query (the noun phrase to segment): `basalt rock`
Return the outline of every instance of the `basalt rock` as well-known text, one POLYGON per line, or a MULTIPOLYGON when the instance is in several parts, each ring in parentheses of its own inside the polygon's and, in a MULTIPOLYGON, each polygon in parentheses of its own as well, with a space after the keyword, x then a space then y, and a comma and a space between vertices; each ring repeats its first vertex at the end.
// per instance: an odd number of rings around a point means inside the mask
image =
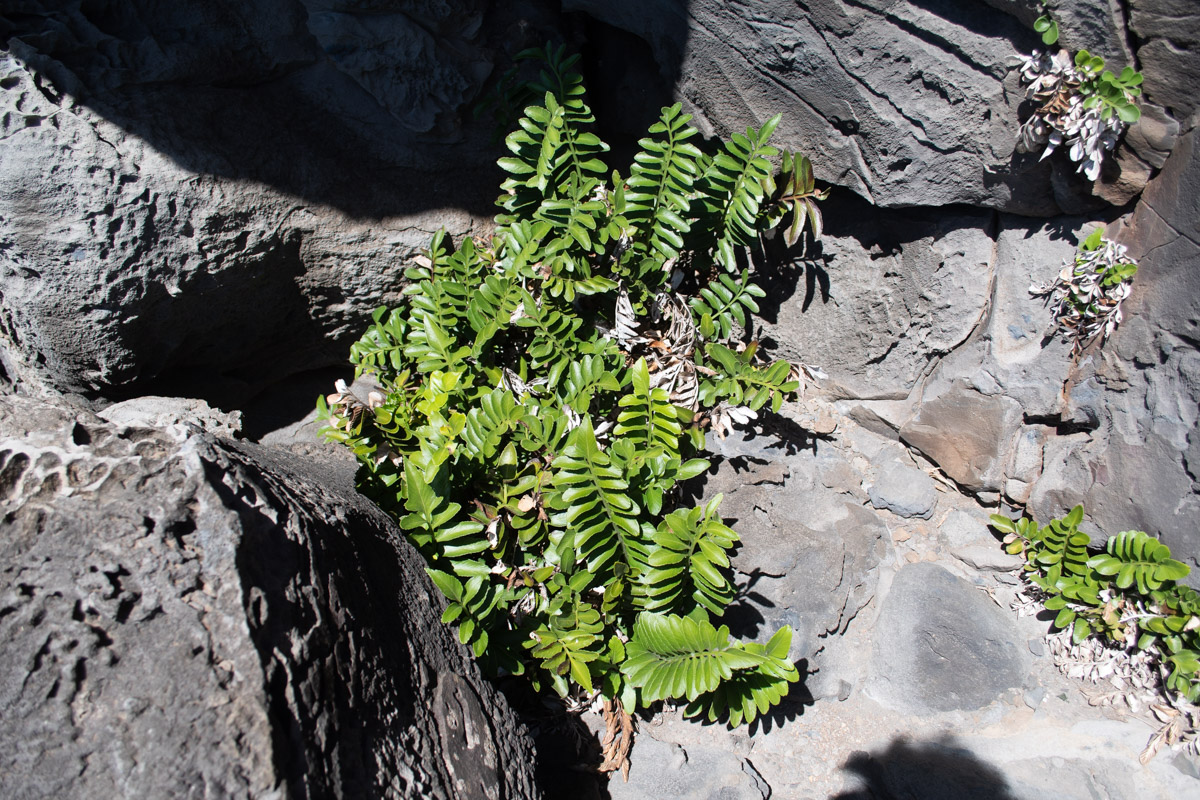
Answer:
POLYGON ((503 698, 481 678, 469 655, 439 622, 440 598, 392 522, 357 494, 344 463, 308 463, 285 453, 217 438, 186 424, 152 428, 109 424, 85 411, 18 398, 0 399, 0 506, 5 532, 0 541, 0 660, 7 665, 0 686, 0 794, 6 797, 366 797, 515 798, 540 796, 534 783, 531 744, 503 698))

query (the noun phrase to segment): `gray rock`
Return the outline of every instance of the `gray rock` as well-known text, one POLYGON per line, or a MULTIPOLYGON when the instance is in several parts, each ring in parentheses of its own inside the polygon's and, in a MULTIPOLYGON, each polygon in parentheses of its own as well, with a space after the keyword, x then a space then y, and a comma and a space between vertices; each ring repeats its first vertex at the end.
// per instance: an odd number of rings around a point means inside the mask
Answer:
POLYGON ((939 539, 948 547, 955 548, 996 541, 987 528, 987 520, 983 517, 959 510, 955 510, 948 515, 938 530, 939 539))
POLYGON ((240 433, 242 428, 242 415, 240 411, 226 412, 212 408, 201 399, 145 396, 113 404, 98 412, 98 416, 118 426, 159 428, 177 424, 190 424, 214 435, 233 439, 240 433))
POLYGON ((992 546, 982 545, 973 545, 957 548, 952 551, 953 556, 964 563, 978 570, 997 572, 1007 572, 1022 566, 1024 562, 1019 556, 1011 555, 1004 551, 997 541, 992 546))
POLYGON ((937 464, 946 475, 968 491, 993 491, 1003 487, 1003 477, 1013 445, 1012 431, 1021 423, 1021 408, 1015 400, 1001 396, 986 396, 962 385, 957 385, 948 392, 923 402, 914 418, 900 429, 900 440, 919 450, 937 464))
POLYGON ((890 462, 881 467, 875 480, 868 490, 869 497, 875 508, 890 510, 900 516, 928 519, 932 516, 937 494, 933 480, 923 471, 897 462, 890 462))
MULTIPOLYGON (((808 256, 804 281, 790 271, 762 276, 768 295, 762 302, 767 331, 779 344, 780 352, 806 362, 819 363, 829 376, 822 388, 837 396, 873 400, 903 400, 929 371, 931 361, 963 344, 986 316, 994 246, 991 236, 992 215, 973 212, 880 211, 863 203, 846 200, 825 209, 828 226, 817 251, 808 256)), ((892 420, 898 409, 883 412, 892 420)))
POLYGON ((902 567, 884 601, 874 628, 874 639, 867 693, 891 708, 917 713, 975 709, 997 700, 1005 690, 1023 685, 1030 661, 1010 614, 996 606, 986 595, 935 564, 920 563, 902 567))
POLYGON ((630 757, 631 764, 628 783, 617 776, 610 780, 608 793, 612 800, 665 800, 669 798, 713 800, 764 800, 772 795, 770 788, 749 762, 726 750, 696 745, 689 746, 686 751, 680 745, 661 742, 644 732, 636 738, 630 757))
POLYGON ((398 298, 404 265, 442 227, 459 239, 492 210, 495 150, 482 123, 464 133, 461 114, 474 100, 504 48, 546 41, 536 9, 506 5, 491 12, 492 29, 479 24, 490 4, 475 0, 409 4, 382 14, 378 3, 268 0, 249 6, 239 2, 186 0, 165 5, 136 3, 123 10, 30 1, 0 23, 7 48, 0 61, 0 282, 4 318, 0 360, 10 380, 86 393, 128 396, 151 382, 159 394, 201 395, 220 404, 244 401, 258 389, 292 372, 340 363, 374 307, 398 298), (525 21, 524 33, 505 30, 517 16, 525 21))
POLYGON ((288 455, 181 427, 161 429, 115 426, 84 411, 20 398, 0 398, 0 512, 7 520, 0 546, 0 658, 8 667, 0 684, 0 796, 28 798, 214 796, 235 797, 335 796, 480 798, 536 796, 531 744, 502 696, 481 677, 469 654, 438 621, 442 603, 396 526, 353 489, 352 470, 318 468, 288 455))
MULTIPOLYGON (((814 660, 824 637, 843 630, 874 595, 879 565, 886 557, 890 543, 887 528, 877 515, 816 479, 820 471, 804 458, 788 473, 782 463, 754 464, 724 462, 704 486, 705 498, 722 491, 725 496, 719 512, 741 537, 741 545, 732 560, 744 598, 728 609, 726 619, 736 636, 763 640, 785 624, 793 627, 792 658, 814 660)), ((816 458, 817 463, 825 467, 825 459, 816 458)), ((831 463, 846 463, 830 456, 831 463)))
POLYGON ((1145 77, 1144 88, 1148 100, 1172 109, 1178 119, 1187 121, 1198 107, 1194 88, 1200 80, 1200 58, 1195 57, 1200 50, 1200 14, 1190 0, 1134 0, 1130 5, 1129 28, 1136 36, 1139 43, 1137 54, 1140 69, 1145 77))
MULTIPOLYGON (((801 7, 779 0, 756 3, 752 9, 711 0, 680 3, 667 0, 639 4, 570 0, 563 7, 584 12, 649 41, 661 68, 705 134, 725 135, 764 122, 780 109, 789 109, 778 129, 777 140, 812 157, 818 177, 848 187, 880 207, 939 206, 962 203, 1034 214, 1055 214, 1062 205, 1085 205, 1086 187, 1072 176, 1057 203, 1052 194, 1052 171, 1062 168, 1056 159, 1039 163, 1036 156, 1014 155, 1021 94, 1013 64, 1016 51, 1027 52, 1040 42, 1029 26, 991 4, 979 1, 954 4, 953 9, 873 0, 851 3, 840 0, 801 7)), ((1105 23, 1103 38, 1089 34, 1088 41, 1118 41, 1121 34, 1112 10, 1102 6, 1096 16, 1105 23)))

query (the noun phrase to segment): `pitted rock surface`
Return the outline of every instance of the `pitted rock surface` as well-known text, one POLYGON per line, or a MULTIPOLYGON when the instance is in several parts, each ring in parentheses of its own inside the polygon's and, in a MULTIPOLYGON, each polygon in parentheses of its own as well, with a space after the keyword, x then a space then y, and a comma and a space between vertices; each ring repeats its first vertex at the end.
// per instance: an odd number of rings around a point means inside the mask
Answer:
POLYGON ((235 444, 182 426, 160 429, 112 425, 84 411, 18 398, 0 398, 0 506, 6 534, 0 538, 0 660, 8 665, 0 689, 0 795, 21 798, 211 796, 281 798, 292 796, 504 798, 540 796, 533 781, 531 745, 505 703, 438 619, 438 596, 393 525, 353 490, 349 473, 334 463, 315 465, 253 445, 235 444))

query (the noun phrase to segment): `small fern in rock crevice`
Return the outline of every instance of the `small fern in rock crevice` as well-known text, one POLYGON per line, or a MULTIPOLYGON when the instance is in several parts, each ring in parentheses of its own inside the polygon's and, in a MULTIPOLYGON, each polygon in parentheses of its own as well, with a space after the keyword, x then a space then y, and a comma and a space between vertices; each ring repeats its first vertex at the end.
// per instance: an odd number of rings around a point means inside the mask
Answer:
POLYGON ((788 657, 791 630, 783 627, 765 645, 738 642, 716 622, 733 596, 729 552, 739 538, 719 517, 720 496, 699 508, 675 508, 679 483, 710 468, 702 453, 707 427, 719 432, 767 407, 775 411, 799 388, 799 370, 733 338, 763 295, 738 252, 790 215, 789 242, 807 226, 819 233, 818 199, 807 158, 785 154, 785 178, 776 180, 768 140, 779 118, 735 136, 711 157, 694 144, 697 134, 679 104, 666 108, 641 143, 628 178, 607 169, 578 74, 561 49, 537 52, 547 66, 528 88, 541 102, 526 108, 499 164, 506 174, 494 236, 457 245, 440 232, 407 276, 411 282, 398 309, 381 309, 350 355, 357 374, 379 385, 363 400, 344 386, 318 403, 326 437, 349 446, 361 463, 360 488, 394 516, 427 561, 433 582, 449 601, 443 618, 493 673, 520 674, 581 706, 603 696, 608 709, 626 713, 670 697, 688 702, 687 713, 742 724, 768 711, 800 676, 788 657))
POLYGON ((1071 631, 1075 644, 1095 634, 1124 648, 1155 652, 1163 670, 1163 684, 1167 692, 1193 704, 1200 700, 1200 597, 1192 588, 1176 583, 1191 572, 1188 566, 1172 558, 1168 547, 1142 531, 1124 531, 1109 539, 1102 553, 1089 552, 1090 537, 1078 529, 1083 517, 1083 506, 1076 506, 1068 515, 1042 526, 1028 518, 1013 520, 1000 515, 991 515, 991 526, 1005 534, 1006 551, 1025 556, 1025 576, 1045 594, 1044 608, 1056 612, 1054 626, 1071 631))

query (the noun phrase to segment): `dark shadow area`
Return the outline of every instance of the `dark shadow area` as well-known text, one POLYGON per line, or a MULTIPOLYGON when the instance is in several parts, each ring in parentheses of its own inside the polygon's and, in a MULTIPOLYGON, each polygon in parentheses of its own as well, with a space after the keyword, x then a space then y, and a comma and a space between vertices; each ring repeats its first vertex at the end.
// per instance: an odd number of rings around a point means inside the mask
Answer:
POLYGON ((1016 800, 1001 772, 955 743, 952 737, 947 736, 939 740, 926 742, 910 742, 902 738, 894 741, 885 751, 879 753, 855 752, 842 768, 861 780, 861 788, 836 795, 835 800, 1016 800))
MULTIPOLYGON (((471 114, 520 51, 554 41, 580 52, 601 133, 620 142, 640 136, 670 97, 678 64, 657 64, 647 42, 579 13, 565 14, 553 0, 526 0, 509 3, 414 3, 330 5, 316 0, 178 0, 174 2, 83 0, 77 3, 29 2, 0 16, 0 38, 16 57, 47 79, 47 91, 71 96, 191 172, 265 184, 307 202, 334 207, 357 219, 379 219, 449 206, 490 217, 501 174, 495 163, 504 148, 492 142, 492 119, 471 114)), ((658 27, 679 43, 680 58, 687 38, 686 14, 670 15, 658 27)))
MULTIPOLYGON (((757 639, 761 626, 767 621, 760 610, 775 608, 775 604, 754 589, 754 585, 768 575, 757 569, 745 574, 746 580, 738 583, 736 594, 727 607, 721 619, 721 623, 729 626, 731 632, 735 637, 743 639, 757 639)), ((737 518, 725 518, 725 523, 736 529, 737 518)))
POLYGON ((329 394, 334 391, 335 382, 339 379, 345 380, 348 386, 353 382, 353 369, 348 366, 344 368, 330 368, 300 373, 274 384, 258 394, 243 407, 243 434, 248 440, 257 441, 270 432, 279 430, 300 421, 313 411, 318 397, 329 394))
POLYGON ((557 697, 540 695, 533 691, 527 680, 519 677, 497 681, 498 686, 527 728, 535 746, 536 762, 535 767, 539 785, 547 798, 568 797, 574 800, 609 800, 608 777, 596 771, 603 759, 597 734, 588 727, 582 715, 568 712, 557 697))

